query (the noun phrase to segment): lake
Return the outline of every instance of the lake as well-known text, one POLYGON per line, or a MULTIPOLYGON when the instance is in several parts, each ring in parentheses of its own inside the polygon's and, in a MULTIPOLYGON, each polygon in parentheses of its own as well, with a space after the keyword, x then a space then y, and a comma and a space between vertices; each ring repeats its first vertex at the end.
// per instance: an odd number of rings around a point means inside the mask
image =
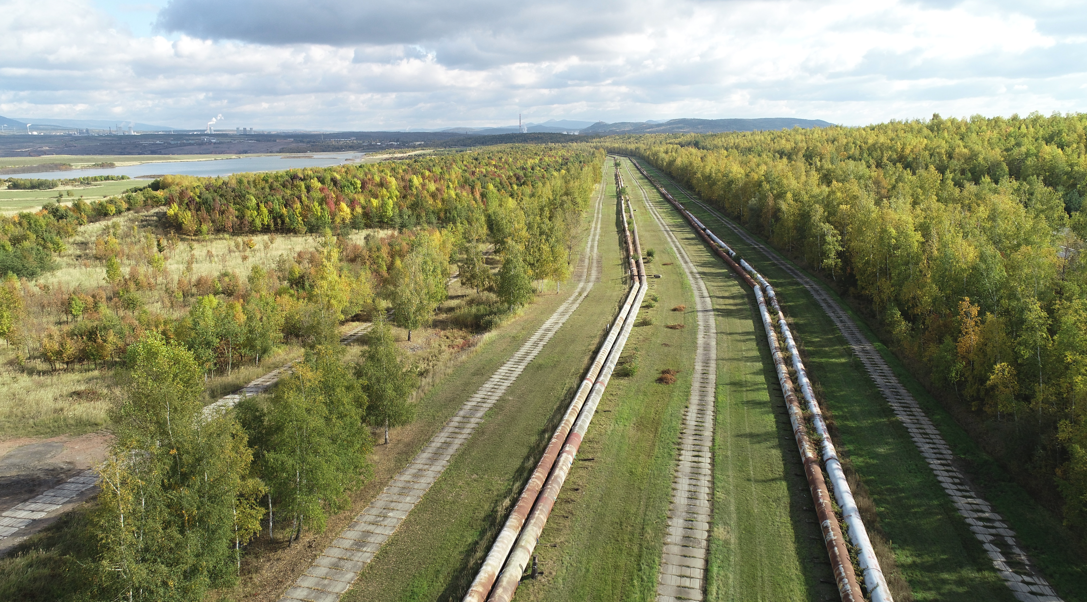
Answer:
POLYGON ((71 179, 82 177, 104 175, 127 176, 135 178, 170 174, 205 177, 226 176, 237 173, 279 171, 295 168, 332 166, 360 160, 364 153, 321 153, 309 155, 258 156, 227 159, 149 163, 111 168, 99 168, 17 174, 9 177, 33 179, 71 179))

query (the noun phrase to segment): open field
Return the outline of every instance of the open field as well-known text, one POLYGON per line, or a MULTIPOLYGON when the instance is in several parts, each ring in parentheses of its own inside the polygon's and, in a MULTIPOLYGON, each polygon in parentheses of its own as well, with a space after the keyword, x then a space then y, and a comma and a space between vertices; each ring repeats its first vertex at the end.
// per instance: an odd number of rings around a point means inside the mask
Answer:
MULTIPOLYGON (((813 379, 820 385, 839 432, 841 453, 850 459, 875 502, 881 528, 891 542, 899 566, 918 600, 956 599, 971 600, 1011 600, 1011 594, 1000 579, 987 556, 949 500, 906 432, 858 361, 854 359, 836 327, 800 284, 737 238, 709 214, 691 203, 688 208, 773 282, 807 354, 806 363, 813 379)), ((1082 600, 1087 590, 1087 577, 1084 573, 1084 552, 1058 520, 1035 503, 996 463, 983 452, 866 327, 862 320, 853 315, 907 388, 911 391, 953 450, 960 468, 966 472, 974 485, 1015 530, 1035 564, 1066 600, 1082 600)), ((684 198, 664 174, 650 169, 678 199, 684 198)), ((829 293, 845 307, 849 307, 835 293, 829 293)))
MULTIPOLYGON (((54 371, 42 360, 30 360, 18 365, 12 361, 19 352, 26 355, 26 351, 3 343, 0 348, 0 440, 14 436, 48 437, 65 434, 74 435, 93 431, 106 426, 108 409, 117 401, 116 385, 109 371, 96 369, 89 364, 54 371)), ((22 326, 25 331, 39 334, 68 322, 63 312, 63 302, 69 290, 88 292, 105 285, 105 261, 95 256, 95 241, 114 232, 129 253, 121 261, 122 271, 127 274, 133 268, 147 269, 130 251, 143 237, 167 235, 158 226, 158 219, 164 210, 157 209, 147 212, 132 212, 84 226, 67 243, 67 250, 56 257, 57 269, 43 275, 36 280, 27 304, 28 319, 22 326)), ((262 234, 249 237, 254 243, 252 250, 241 246, 241 239, 224 235, 176 240, 173 249, 164 253, 164 276, 154 283, 154 289, 140 292, 144 306, 166 316, 177 317, 187 311, 186 305, 167 293, 164 287, 170 280, 184 274, 193 281, 203 276, 213 277, 224 271, 236 272, 243 282, 254 265, 270 270, 282 259, 292 259, 299 251, 317 248, 321 241, 319 236, 262 234)), ((259 375, 300 356, 300 348, 284 346, 256 366, 242 365, 231 374, 213 374, 206 386, 209 401, 238 388, 259 375)), ((381 235, 385 231, 371 230, 352 233, 347 239, 361 244, 367 235, 381 235)), ((450 291, 456 297, 466 293, 456 285, 450 291)), ((447 310, 459 302, 452 298, 446 305, 447 310)))
POLYGON ((58 203, 68 204, 79 198, 88 202, 122 194, 132 188, 147 186, 151 181, 139 179, 98 182, 84 186, 64 186, 49 190, 0 190, 0 213, 13 213, 23 211, 34 211, 51 201, 58 201, 58 193, 63 193, 63 197, 58 203))

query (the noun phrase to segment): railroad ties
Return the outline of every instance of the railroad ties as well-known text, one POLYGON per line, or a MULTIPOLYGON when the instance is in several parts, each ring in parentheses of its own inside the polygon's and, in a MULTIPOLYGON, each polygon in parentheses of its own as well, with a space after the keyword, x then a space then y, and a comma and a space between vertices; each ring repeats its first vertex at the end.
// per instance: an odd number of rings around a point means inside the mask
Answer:
MULTIPOLYGON (((95 470, 91 469, 82 472, 47 491, 0 514, 0 541, 17 534, 21 530, 71 504, 81 493, 97 485, 98 477, 95 470)), ((241 389, 220 399, 204 408, 204 418, 209 418, 236 405, 244 397, 256 395, 267 391, 281 378, 292 371, 294 366, 299 360, 295 360, 254 380, 241 389)), ((341 343, 350 343, 369 331, 372 325, 368 323, 354 328, 341 338, 341 343)))
POLYGON ((650 201, 645 189, 628 170, 631 180, 637 183, 647 207, 668 241, 693 289, 697 319, 697 346, 691 392, 683 418, 676 466, 672 486, 672 500, 668 513, 668 525, 658 579, 657 602, 670 602, 674 600, 703 600, 705 587, 704 579, 710 527, 712 520, 713 476, 713 442, 715 418, 716 380, 716 327, 710 295, 697 269, 677 239, 650 201))
POLYGON ((488 409, 494 405, 577 308, 600 276, 601 267, 597 257, 597 245, 601 223, 602 187, 596 201, 594 218, 586 246, 585 260, 587 264, 573 293, 539 329, 473 394, 414 458, 323 552, 280 598, 281 602, 307 601, 316 602, 335 602, 348 590, 363 568, 371 561, 449 464, 451 458, 472 435, 488 409))
POLYGON ((974 490, 965 477, 952 463, 953 454, 935 426, 852 319, 818 284, 715 210, 683 191, 689 199, 716 217, 749 245, 755 248, 805 287, 835 324, 891 407, 896 416, 904 425, 942 487, 990 558, 994 567, 1017 599, 1026 602, 1061 602, 1060 598, 1046 580, 1033 569, 1025 552, 1019 547, 1014 533, 988 503, 974 490))

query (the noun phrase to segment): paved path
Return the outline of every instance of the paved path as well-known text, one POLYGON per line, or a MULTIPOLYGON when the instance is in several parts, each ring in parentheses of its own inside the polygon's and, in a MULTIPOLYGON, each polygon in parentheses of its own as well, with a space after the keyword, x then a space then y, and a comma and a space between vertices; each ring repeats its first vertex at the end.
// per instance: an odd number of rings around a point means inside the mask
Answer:
MULTIPOLYGON (((0 541, 16 535, 22 530, 32 525, 37 521, 57 514, 60 510, 69 511, 80 495, 97 484, 98 476, 94 469, 82 471, 82 472, 49 490, 0 514, 0 541)), ((271 387, 282 377, 291 372, 298 359, 251 382, 237 392, 227 395, 204 408, 205 418, 232 407, 242 398, 262 393, 271 387)), ((371 328, 371 324, 366 323, 353 329, 341 338, 341 342, 345 344, 355 340, 371 328)))
POLYGON ((299 600, 318 602, 335 602, 349 589, 361 570, 371 561, 449 464, 451 458, 475 431, 486 411, 494 405, 580 304, 600 276, 601 267, 597 258, 597 246, 602 218, 601 211, 604 186, 602 184, 594 205, 594 216, 582 262, 585 266, 576 289, 548 320, 523 344, 521 348, 482 385, 413 459, 326 549, 283 595, 280 601, 289 602, 299 600))
POLYGON ((1018 545, 1014 533, 988 503, 976 493, 962 474, 952 463, 952 452, 934 425, 849 315, 817 283, 714 209, 699 201, 680 187, 686 197, 715 216, 738 236, 792 276, 806 288, 836 325, 848 343, 907 430, 943 488, 989 556, 994 566, 1018 600, 1026 602, 1057 602, 1061 600, 1046 580, 1033 569, 1026 554, 1018 545))
MULTIPOLYGON (((277 383, 283 377, 292 373, 294 366, 302 359, 297 359, 256 379, 234 393, 225 396, 205 407, 203 411, 205 418, 209 418, 216 413, 231 408, 246 397, 258 395, 266 391, 277 383)), ((340 338, 341 344, 348 344, 358 339, 372 328, 372 323, 364 323, 354 328, 340 338)))
POLYGON ((716 327, 710 295, 696 268, 675 236, 656 210, 638 177, 628 169, 628 178, 637 184, 650 213, 666 237, 693 289, 698 324, 696 353, 691 391, 680 434, 679 450, 672 488, 672 501, 668 514, 668 526, 658 578, 657 602, 669 602, 680 599, 703 600, 705 587, 704 578, 710 526, 712 522, 713 472, 713 442, 715 419, 716 375, 716 327))

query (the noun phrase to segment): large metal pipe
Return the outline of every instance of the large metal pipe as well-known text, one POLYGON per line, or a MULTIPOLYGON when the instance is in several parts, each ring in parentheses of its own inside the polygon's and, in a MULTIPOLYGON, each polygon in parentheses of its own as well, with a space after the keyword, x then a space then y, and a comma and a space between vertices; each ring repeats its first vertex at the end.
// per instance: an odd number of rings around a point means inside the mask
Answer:
POLYGON ((894 602, 890 590, 880 566, 843 469, 812 388, 793 336, 771 286, 760 275, 760 280, 769 291, 772 305, 778 316, 779 328, 786 345, 796 377, 809 412, 814 429, 821 441, 821 453, 833 490, 851 539, 858 549, 858 561, 863 572, 868 595, 872 602, 894 602))
MULTIPOLYGON (((486 599, 522 528, 574 424, 627 319, 637 297, 638 288, 633 281, 625 301, 609 330, 604 342, 597 353, 572 401, 510 515, 504 525, 464 599, 465 602, 481 602, 486 599)), ((628 229, 624 210, 623 216, 624 236, 629 242, 632 238, 628 229)), ((638 271, 632 271, 633 278, 638 280, 639 274, 644 278, 644 268, 638 271)), ((640 246, 636 241, 634 247, 638 249, 640 261, 640 246)), ((617 184, 622 181, 617 176, 617 184)))
MULTIPOLYGON (((749 264, 741 260, 742 267, 758 279, 760 287, 764 289, 778 317, 779 327, 791 358, 791 362, 808 409, 813 427, 821 441, 820 452, 833 488, 834 495, 852 541, 857 548, 858 562, 862 569, 867 592, 872 602, 893 602, 893 598, 853 495, 811 385, 794 339, 772 286, 749 264)), ((717 212, 687 194, 688 198, 721 219, 717 212)))
POLYGON ((521 531, 516 544, 488 598, 488 602, 509 602, 514 594, 557 498, 572 466, 578 450, 613 371, 631 331, 636 315, 647 290, 646 275, 642 272, 636 275, 637 291, 631 317, 622 325, 622 331, 609 353, 604 366, 578 418, 530 515, 521 531))
POLYGON ((803 462, 809 487, 840 596, 843 602, 858 602, 863 599, 842 533, 833 509, 830 496, 815 452, 809 439, 804 421, 802 409, 797 401, 793 386, 783 359, 764 296, 760 288, 755 286, 754 290, 781 389, 784 396, 795 440, 803 462))
MULTIPOLYGON (((835 495, 852 540, 859 550, 858 559, 864 571, 866 587, 873 602, 893 602, 889 590, 851 492, 813 392, 794 340, 772 286, 746 260, 740 259, 738 268, 745 280, 753 288, 760 303, 760 309, 772 348, 778 347, 765 299, 768 298, 778 317, 778 324, 791 357, 793 367, 812 418, 813 426, 821 440, 822 458, 831 480, 835 495)), ((710 245, 721 256, 726 259, 721 250, 727 252, 729 258, 735 258, 736 254, 669 194, 637 162, 632 160, 641 173, 682 213, 688 216, 688 220, 710 245)), ((783 373, 787 380, 781 382, 787 401, 793 388, 779 350, 775 356, 775 365, 781 381, 783 373)), ((816 499, 818 484, 809 479, 809 485, 817 487, 811 492, 816 499)), ((853 575, 853 589, 859 597, 860 590, 853 575)), ((825 486, 820 470, 818 478, 825 486)), ((845 573, 853 573, 850 565, 845 573)), ((727 262, 736 269, 734 261, 727 262)), ((791 396, 795 403, 795 391, 791 396)), ((847 554, 844 561, 849 562, 847 554)))

